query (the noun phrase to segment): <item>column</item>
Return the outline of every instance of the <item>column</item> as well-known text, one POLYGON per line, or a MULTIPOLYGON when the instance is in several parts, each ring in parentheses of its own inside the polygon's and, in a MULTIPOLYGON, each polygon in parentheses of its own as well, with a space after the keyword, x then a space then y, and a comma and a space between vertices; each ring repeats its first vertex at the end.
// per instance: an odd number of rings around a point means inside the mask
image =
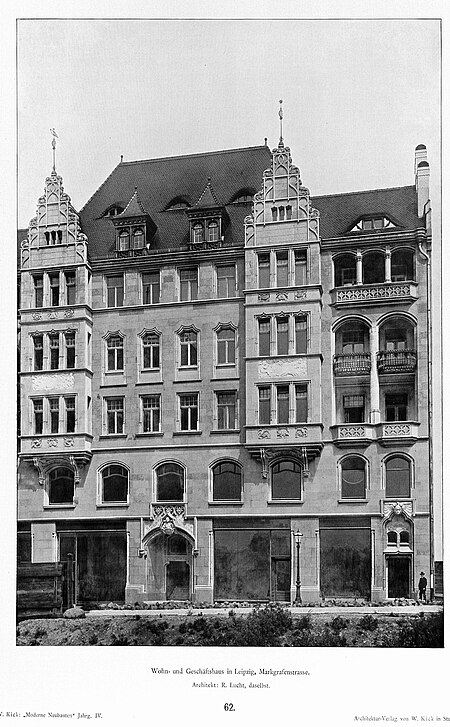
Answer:
POLYGON ((357 285, 361 285, 363 281, 362 268, 362 253, 360 249, 358 249, 356 253, 356 283, 357 285))
POLYGON ((385 252, 385 282, 391 282, 391 250, 389 246, 387 246, 385 252))
POLYGON ((370 384, 370 424, 376 424, 380 422, 380 409, 379 384, 377 366, 377 353, 379 349, 379 332, 377 324, 373 324, 370 330, 370 347, 371 361, 370 384))

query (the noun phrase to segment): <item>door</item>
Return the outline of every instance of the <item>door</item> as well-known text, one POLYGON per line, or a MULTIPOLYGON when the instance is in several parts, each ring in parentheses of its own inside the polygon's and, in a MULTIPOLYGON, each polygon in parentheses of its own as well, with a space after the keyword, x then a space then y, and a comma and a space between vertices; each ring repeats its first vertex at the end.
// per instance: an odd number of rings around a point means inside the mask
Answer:
POLYGON ((189 565, 184 561, 179 560, 175 561, 168 561, 166 568, 166 600, 189 600, 190 594, 190 570, 189 565))
POLYGON ((392 557, 388 558, 388 598, 410 598, 410 557, 399 557, 392 557))
POLYGON ((290 565, 290 559, 282 559, 272 558, 272 599, 276 601, 290 601, 291 570, 290 565))

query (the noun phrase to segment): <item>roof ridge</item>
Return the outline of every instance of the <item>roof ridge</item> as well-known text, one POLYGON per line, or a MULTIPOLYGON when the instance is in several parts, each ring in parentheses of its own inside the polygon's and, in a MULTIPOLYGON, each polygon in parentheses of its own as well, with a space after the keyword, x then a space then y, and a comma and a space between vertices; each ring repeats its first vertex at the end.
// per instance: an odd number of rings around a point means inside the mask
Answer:
POLYGON ((169 160, 181 159, 191 157, 207 156, 237 152, 260 149, 269 149, 265 144, 261 145, 251 146, 229 149, 224 149, 215 151, 201 152, 197 152, 189 154, 185 154, 161 157, 133 160, 125 162, 120 162, 120 166, 152 162, 157 162, 169 160))
POLYGON ((401 189, 414 188, 413 184, 409 185, 401 185, 393 187, 388 187, 376 188, 364 190, 350 191, 352 192, 333 193, 321 195, 311 195, 311 199, 321 199, 327 197, 334 197, 352 195, 352 196, 357 195, 370 193, 374 192, 389 191, 397 190, 401 189))

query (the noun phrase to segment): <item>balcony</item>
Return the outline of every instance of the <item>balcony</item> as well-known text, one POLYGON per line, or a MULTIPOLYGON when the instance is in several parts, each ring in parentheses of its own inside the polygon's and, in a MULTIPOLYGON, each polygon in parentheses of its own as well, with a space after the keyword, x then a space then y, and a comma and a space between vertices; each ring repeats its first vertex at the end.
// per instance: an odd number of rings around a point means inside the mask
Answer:
POLYGON ((407 373, 414 372, 417 366, 417 352, 414 350, 391 350, 389 351, 381 351, 377 353, 377 369, 380 374, 401 373, 407 373))
POLYGON ((418 296, 417 291, 417 283, 413 282, 391 282, 366 285, 354 285, 337 288, 332 291, 332 304, 337 306, 350 305, 372 304, 401 303, 416 300, 418 296))
POLYGON ((383 446, 396 445, 403 444, 408 445, 414 443, 418 438, 419 423, 412 421, 404 421, 402 422, 385 422, 377 425, 377 438, 379 438, 383 446))
POLYGON ((337 376, 344 376, 365 375, 370 373, 371 365, 371 357, 370 353, 354 353, 350 354, 339 354, 334 356, 333 366, 334 374, 337 376))
POLYGON ((334 425, 330 427, 332 434, 334 445, 341 447, 351 447, 366 446, 373 440, 374 434, 374 426, 366 423, 351 423, 349 424, 344 424, 334 425))
POLYGON ((65 434, 27 435, 21 436, 21 454, 46 455, 52 454, 57 455, 68 455, 82 453, 86 453, 91 457, 92 435, 85 433, 67 433, 65 434))
POLYGON ((256 445, 260 447, 287 445, 293 446, 318 445, 321 450, 322 446, 322 431, 323 425, 320 423, 298 423, 296 424, 278 424, 251 426, 246 426, 246 445, 256 445))

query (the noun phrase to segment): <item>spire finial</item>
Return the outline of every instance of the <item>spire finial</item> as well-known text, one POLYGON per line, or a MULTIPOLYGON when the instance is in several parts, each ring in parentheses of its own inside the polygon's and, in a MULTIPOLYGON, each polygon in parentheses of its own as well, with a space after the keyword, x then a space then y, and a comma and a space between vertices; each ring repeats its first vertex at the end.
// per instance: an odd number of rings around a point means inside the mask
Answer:
POLYGON ((283 114, 283 110, 282 105, 283 101, 281 98, 279 101, 280 107, 279 111, 280 127, 280 145, 284 144, 283 143, 283 133, 282 126, 283 114))
POLYGON ((59 138, 54 128, 53 127, 50 131, 52 135, 52 140, 53 160, 53 172, 56 172, 56 158, 55 160, 56 152, 56 138, 59 138))

